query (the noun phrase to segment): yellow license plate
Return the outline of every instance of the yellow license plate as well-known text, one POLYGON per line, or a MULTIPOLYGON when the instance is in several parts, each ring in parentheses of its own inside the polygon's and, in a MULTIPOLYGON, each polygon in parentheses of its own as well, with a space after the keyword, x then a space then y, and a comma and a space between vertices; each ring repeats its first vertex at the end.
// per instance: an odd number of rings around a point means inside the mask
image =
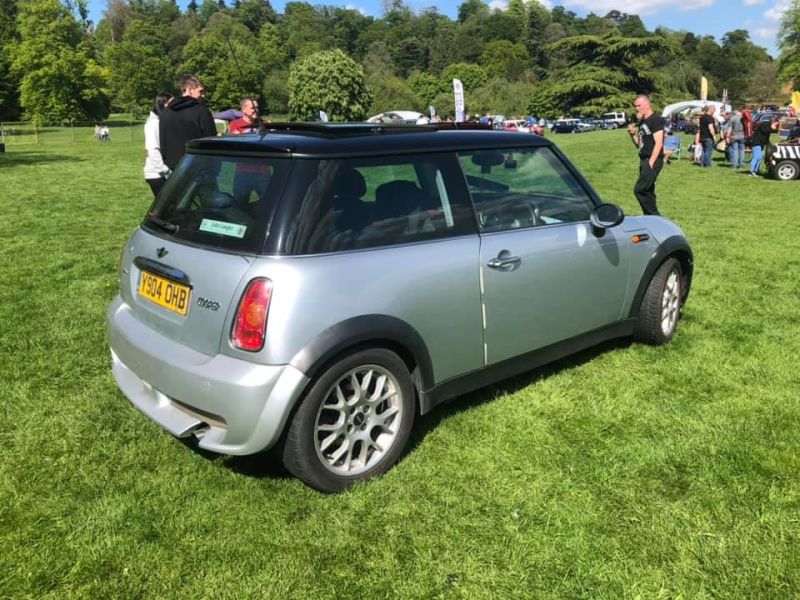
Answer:
POLYGON ((157 304, 181 315, 186 315, 188 311, 191 292, 189 287, 161 277, 142 270, 138 294, 157 304))

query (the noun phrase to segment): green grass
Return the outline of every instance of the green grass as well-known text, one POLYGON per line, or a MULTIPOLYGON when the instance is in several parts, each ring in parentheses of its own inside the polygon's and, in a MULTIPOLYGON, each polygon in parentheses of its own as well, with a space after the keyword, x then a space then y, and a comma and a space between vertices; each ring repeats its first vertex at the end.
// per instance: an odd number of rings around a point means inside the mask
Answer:
MULTIPOLYGON (((121 246, 150 203, 149 191, 142 178, 143 151, 139 143, 108 144, 54 144, 8 148, 0 162, 0 597, 33 598, 790 598, 800 591, 800 376, 796 361, 800 351, 800 239, 797 234, 800 183, 753 179, 719 166, 704 171, 682 160, 664 168, 657 185, 660 210, 683 226, 695 249, 696 273, 691 296, 674 342, 660 349, 617 342, 462 398, 422 419, 416 426, 411 451, 388 475, 337 496, 320 495, 288 476, 267 457, 232 458, 203 455, 166 434, 131 406, 112 382, 103 314, 116 289, 116 268, 121 246)), ((638 161, 624 131, 552 136, 606 199, 621 204, 628 213, 639 212, 632 192, 638 161)))

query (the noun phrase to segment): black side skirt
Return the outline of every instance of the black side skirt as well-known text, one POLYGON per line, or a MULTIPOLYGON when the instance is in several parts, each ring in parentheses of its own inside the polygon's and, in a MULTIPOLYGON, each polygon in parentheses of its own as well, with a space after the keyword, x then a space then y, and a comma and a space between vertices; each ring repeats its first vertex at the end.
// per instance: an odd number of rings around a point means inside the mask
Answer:
POLYGON ((443 382, 428 390, 420 392, 420 413, 425 414, 438 405, 454 398, 524 372, 529 371, 609 340, 632 335, 637 319, 627 319, 575 337, 498 363, 443 382))

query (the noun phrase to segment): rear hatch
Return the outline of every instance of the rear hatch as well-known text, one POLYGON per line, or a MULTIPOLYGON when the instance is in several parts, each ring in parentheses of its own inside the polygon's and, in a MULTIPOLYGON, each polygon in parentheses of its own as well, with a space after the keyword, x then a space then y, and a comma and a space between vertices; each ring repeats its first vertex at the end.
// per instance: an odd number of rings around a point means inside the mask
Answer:
POLYGON ((262 252, 274 210, 288 174, 290 161, 284 158, 189 155, 168 181, 138 230, 131 237, 124 252, 121 265, 121 296, 138 318, 166 337, 204 354, 215 355, 229 335, 230 323, 239 301, 243 281, 255 257, 262 252))

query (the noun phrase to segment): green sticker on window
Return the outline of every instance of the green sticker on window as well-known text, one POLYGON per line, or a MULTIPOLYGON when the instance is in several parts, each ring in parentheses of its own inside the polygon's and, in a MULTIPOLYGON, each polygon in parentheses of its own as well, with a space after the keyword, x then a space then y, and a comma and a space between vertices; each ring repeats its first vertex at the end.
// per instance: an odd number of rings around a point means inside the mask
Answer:
POLYGON ((198 230, 231 237, 242 238, 244 237, 247 227, 242 225, 224 222, 208 219, 203 219, 198 230))

